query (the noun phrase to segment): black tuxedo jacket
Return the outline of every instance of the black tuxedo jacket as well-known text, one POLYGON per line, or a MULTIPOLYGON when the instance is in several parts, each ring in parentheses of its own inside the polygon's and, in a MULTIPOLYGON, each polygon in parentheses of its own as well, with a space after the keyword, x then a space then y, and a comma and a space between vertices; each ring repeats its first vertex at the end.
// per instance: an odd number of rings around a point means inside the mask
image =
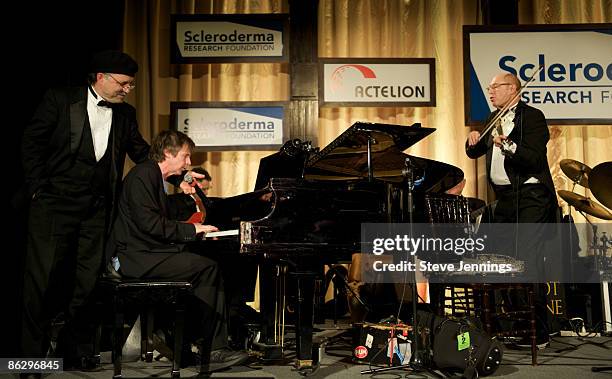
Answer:
MULTIPOLYGON (((555 195, 554 186, 547 160, 547 144, 549 140, 549 132, 544 115, 541 111, 520 101, 516 107, 514 122, 515 127, 508 136, 517 146, 514 156, 505 156, 504 167, 514 189, 531 177, 535 177, 555 195)), ((493 144, 490 131, 476 145, 469 147, 466 141, 465 149, 469 158, 476 159, 486 154, 486 165, 488 181, 492 185, 490 175, 493 144)), ((495 110, 487 119, 486 124, 499 112, 495 110)))
MULTIPOLYGON (((70 168, 79 148, 84 129, 88 125, 87 102, 88 87, 55 89, 48 90, 24 132, 22 147, 23 164, 29 197, 48 186, 52 177, 70 168)), ((136 163, 146 160, 150 148, 139 132, 134 108, 130 104, 122 103, 113 107, 112 123, 108 148, 111 149, 111 167, 109 181, 112 191, 112 208, 119 193, 126 153, 136 163)))
POLYGON ((187 243, 196 239, 195 229, 193 225, 179 221, 179 214, 183 209, 184 198, 188 196, 182 194, 169 196, 165 193, 161 171, 157 162, 148 160, 134 167, 126 176, 119 202, 118 215, 111 236, 109 247, 114 247, 116 253, 119 258, 122 274, 132 277, 142 277, 153 267, 163 262, 169 254, 174 254, 184 251, 187 243), (174 199, 180 199, 177 203, 174 199))

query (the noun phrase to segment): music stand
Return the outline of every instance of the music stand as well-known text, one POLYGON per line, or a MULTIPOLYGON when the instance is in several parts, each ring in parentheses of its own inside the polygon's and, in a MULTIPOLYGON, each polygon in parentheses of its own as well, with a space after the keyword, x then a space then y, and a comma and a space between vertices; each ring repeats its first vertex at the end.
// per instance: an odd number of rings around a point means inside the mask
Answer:
MULTIPOLYGON (((423 362, 418 340, 419 340, 417 324, 417 306, 418 296, 416 276, 416 270, 414 280, 411 287, 412 291, 412 316, 413 332, 412 355, 409 363, 397 366, 381 367, 373 369, 363 370, 359 373, 364 374, 371 374, 398 369, 404 370, 409 369, 415 372, 428 371, 433 375, 440 376, 429 368, 423 367, 423 362)), ((401 171, 406 181, 407 191, 407 205, 408 221, 410 225, 410 234, 412 237, 413 211, 413 192, 414 186, 413 167, 409 157, 405 158, 405 168, 401 171)), ((399 321, 399 315, 403 302, 402 298, 397 318, 399 321)), ((416 256, 413 254, 413 262, 416 266, 416 256)), ((370 153, 370 144, 368 140, 368 153, 370 153)), ((371 163, 368 158, 368 165, 371 163)))

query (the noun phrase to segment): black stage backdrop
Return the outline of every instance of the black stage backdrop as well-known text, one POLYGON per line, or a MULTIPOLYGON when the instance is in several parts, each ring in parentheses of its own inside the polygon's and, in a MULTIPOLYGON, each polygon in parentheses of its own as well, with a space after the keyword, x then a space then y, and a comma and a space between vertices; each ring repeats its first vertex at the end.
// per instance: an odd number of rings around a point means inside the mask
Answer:
POLYGON ((8 191, 7 201, 3 209, 7 229, 1 250, 2 266, 2 307, 6 322, 3 326, 5 332, 0 340, 0 357, 16 357, 18 353, 21 313, 21 286, 23 271, 27 209, 27 200, 23 195, 23 175, 21 164, 20 144, 24 127, 31 117, 46 89, 57 86, 74 86, 86 83, 87 68, 93 53, 102 49, 120 49, 124 0, 115 0, 20 1, 2 6, 3 41, 1 85, 4 90, 5 104, 1 109, 3 125, 2 145, 7 150, 2 163, 4 184, 8 191))

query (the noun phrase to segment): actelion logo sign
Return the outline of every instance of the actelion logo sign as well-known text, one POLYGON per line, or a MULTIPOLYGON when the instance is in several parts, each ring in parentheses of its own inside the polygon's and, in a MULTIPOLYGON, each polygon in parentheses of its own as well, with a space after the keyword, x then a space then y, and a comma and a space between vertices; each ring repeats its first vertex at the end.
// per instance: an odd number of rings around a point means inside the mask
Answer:
POLYGON ((331 76, 331 88, 334 92, 338 90, 343 87, 343 76, 344 72, 350 69, 354 70, 362 75, 363 79, 369 79, 376 78, 375 72, 370 68, 364 65, 354 64, 347 64, 339 67, 334 70, 331 76))
MULTIPOLYGON (((355 98, 374 98, 395 99, 410 98, 414 97, 419 98, 424 98, 425 94, 425 89, 424 85, 418 86, 386 85, 379 85, 375 82, 370 85, 353 84, 351 89, 355 98)), ((343 65, 335 69, 331 78, 331 87, 332 91, 337 92, 343 88, 343 78, 345 71, 355 72, 365 81, 378 78, 373 68, 364 65, 354 64, 343 65)))
POLYGON ((361 103, 390 103, 410 105, 434 105, 435 94, 434 85, 433 59, 378 59, 374 62, 358 62, 362 59, 345 59, 349 62, 338 63, 339 59, 322 60, 321 75, 323 93, 321 97, 323 103, 346 103, 352 106, 357 106, 361 103))

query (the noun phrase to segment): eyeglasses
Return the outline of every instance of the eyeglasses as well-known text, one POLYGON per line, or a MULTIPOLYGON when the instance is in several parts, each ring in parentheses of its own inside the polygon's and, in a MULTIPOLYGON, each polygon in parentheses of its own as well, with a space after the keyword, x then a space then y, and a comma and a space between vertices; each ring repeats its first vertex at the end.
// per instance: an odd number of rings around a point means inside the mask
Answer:
POLYGON ((507 85, 511 85, 513 83, 496 83, 491 85, 485 88, 487 89, 485 90, 490 91, 497 90, 499 87, 507 85))
POLYGON ((131 81, 127 81, 121 82, 119 81, 110 74, 106 74, 107 76, 111 78, 119 85, 123 88, 125 89, 132 90, 136 87, 135 82, 131 81))

